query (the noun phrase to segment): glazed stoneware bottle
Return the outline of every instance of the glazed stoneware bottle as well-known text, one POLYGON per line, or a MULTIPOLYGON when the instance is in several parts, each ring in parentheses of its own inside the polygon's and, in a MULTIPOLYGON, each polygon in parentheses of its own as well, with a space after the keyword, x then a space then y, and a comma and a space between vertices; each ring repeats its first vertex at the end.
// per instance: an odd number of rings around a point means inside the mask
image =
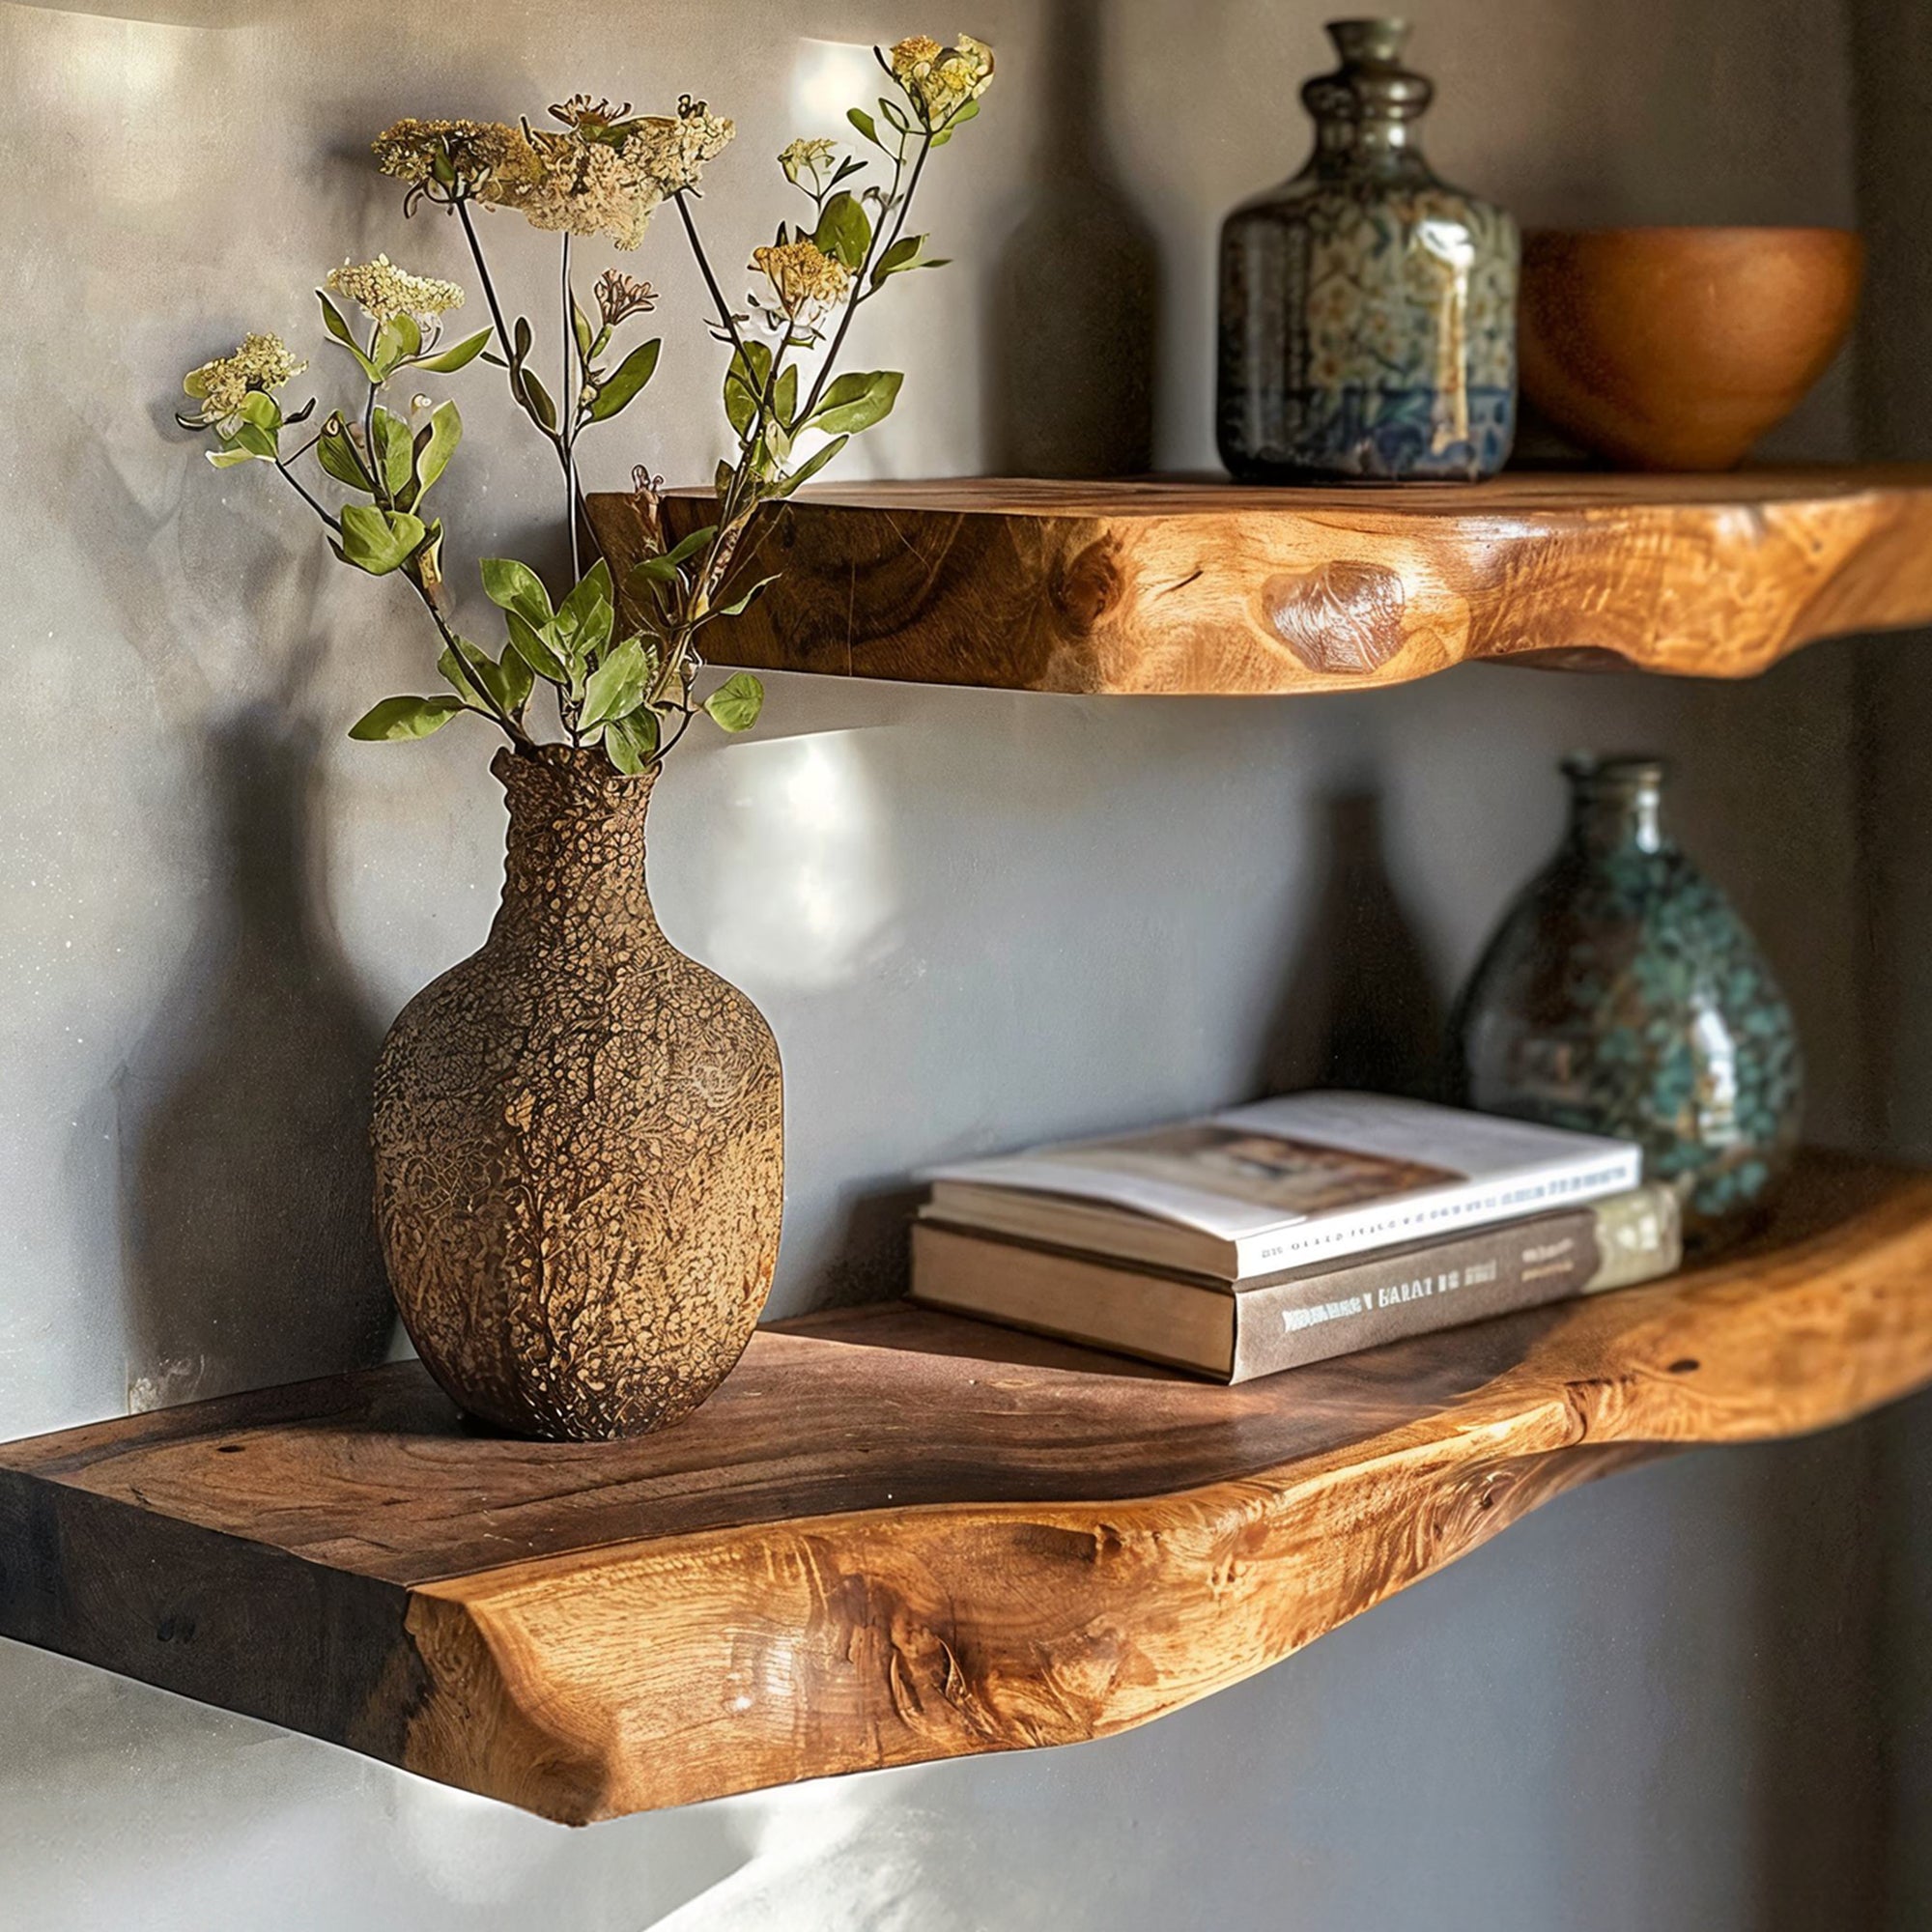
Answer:
POLYGON ((601 1439, 647 1433, 686 1416, 724 1378, 751 1338, 776 1265, 782 1203, 781 1078, 774 1037, 749 998, 668 943, 656 921, 645 885, 645 819, 655 775, 620 777, 595 753, 550 746, 531 755, 500 752, 492 767, 507 791, 510 817, 502 901, 484 947, 417 994, 395 1022, 378 1062, 373 1130, 379 1232, 403 1320, 425 1365, 463 1409, 496 1428, 550 1439, 601 1439))
POLYGON ((1455 1084, 1468 1106, 1635 1140, 1644 1150, 1646 1178, 1672 1182, 1683 1200, 1687 1236, 1706 1248, 1747 1232, 1759 1219, 1796 1146, 1801 1111, 1801 1059, 1792 1014, 1752 937, 1723 896, 1684 855, 1663 822, 1663 768, 1655 758, 1574 756, 1563 763, 1571 787, 1570 821, 1558 854, 1512 904, 1463 995, 1452 1026, 1455 1084))
POLYGON ((1220 456, 1242 481, 1477 479, 1497 471, 1509 454, 1515 428, 1518 228, 1507 213, 1438 183, 1416 146, 1415 124, 1433 98, 1431 82, 1400 65, 1407 25, 1389 18, 1331 22, 1341 68, 1306 82, 1301 96, 1316 124, 1316 150, 1299 175, 1236 209, 1222 230, 1217 420, 1220 456))

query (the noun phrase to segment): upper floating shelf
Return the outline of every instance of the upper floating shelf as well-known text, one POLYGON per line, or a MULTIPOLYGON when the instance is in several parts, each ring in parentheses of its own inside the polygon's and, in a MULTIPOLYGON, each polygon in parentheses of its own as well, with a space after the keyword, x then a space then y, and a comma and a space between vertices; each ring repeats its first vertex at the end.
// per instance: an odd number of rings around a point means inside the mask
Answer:
MULTIPOLYGON (((983 479, 817 488, 768 513, 748 562, 784 575, 748 614, 717 635, 731 663, 754 668, 1055 692, 1254 694, 1362 688, 1415 679, 1470 659, 1531 659, 1567 665, 1608 661, 1678 675, 1751 676, 1816 638, 1932 621, 1932 466, 1746 471, 1707 477, 1513 472, 1487 484, 1298 490, 1175 481, 1071 483, 983 479)), ((592 497, 591 520, 619 575, 640 551, 637 516, 628 497, 592 497)), ((686 492, 668 505, 672 539, 703 521, 709 496, 686 492)))
POLYGON ((105 1423, 0 1447, 0 1632, 573 1823, 837 1773, 1094 1738, 1154 1718, 1259 1670, 1471 1548, 1561 1490, 1662 1448, 1795 1434, 1850 1418, 1932 1378, 1932 1177, 1821 1157, 1802 1172, 1763 1242, 1674 1279, 1432 1335, 1230 1388, 899 1304, 847 1311, 762 1331, 715 1398, 680 1427, 631 1443, 545 1445, 473 1434, 414 1362, 105 1423))

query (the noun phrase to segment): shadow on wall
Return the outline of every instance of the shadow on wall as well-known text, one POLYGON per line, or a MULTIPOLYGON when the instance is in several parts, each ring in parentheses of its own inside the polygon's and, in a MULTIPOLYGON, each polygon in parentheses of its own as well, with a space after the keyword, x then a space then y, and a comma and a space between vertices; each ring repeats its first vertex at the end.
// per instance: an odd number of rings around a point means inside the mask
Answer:
POLYGON ((315 874, 313 806, 317 748, 313 728, 293 724, 280 704, 251 708, 213 729, 205 748, 226 849, 217 898, 176 983, 120 1081, 121 1210, 129 1305, 128 1406, 137 1409, 381 1361, 387 1350, 394 1317, 374 1236, 368 1130, 372 1071, 383 1029, 363 1004, 323 907, 315 874))
POLYGON ((986 327, 991 367, 989 447, 997 473, 1037 476, 1136 475, 1151 469, 1160 264, 1151 231, 1120 185, 1104 141, 1099 92, 1102 0, 1049 0, 1040 61, 1047 87, 1040 108, 1046 132, 1034 165, 1040 185, 1031 207, 1007 242, 991 284, 994 306, 986 327))
POLYGON ((1274 1094, 1321 1085, 1428 1098, 1441 1098, 1445 1009, 1425 949, 1395 892, 1386 866, 1379 793, 1351 788, 1325 797, 1317 815, 1324 868, 1312 915, 1306 922, 1262 1052, 1261 1092, 1274 1094))

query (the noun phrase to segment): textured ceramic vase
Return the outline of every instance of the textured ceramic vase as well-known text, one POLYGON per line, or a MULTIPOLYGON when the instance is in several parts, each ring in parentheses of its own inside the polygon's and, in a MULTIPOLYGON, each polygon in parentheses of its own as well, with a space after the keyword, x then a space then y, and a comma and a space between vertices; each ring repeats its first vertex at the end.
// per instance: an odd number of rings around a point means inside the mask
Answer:
POLYGON ((1662 822, 1662 766, 1654 759, 1576 756, 1563 764, 1572 787, 1570 824, 1558 854, 1514 902, 1463 994, 1452 1028, 1461 1098, 1473 1107, 1635 1140, 1644 1149, 1646 1178, 1673 1183, 1683 1199, 1687 1236, 1706 1247, 1743 1233, 1760 1216, 1795 1148, 1800 1122, 1802 1062, 1791 1012, 1753 939, 1724 897, 1684 855, 1662 822))
POLYGON ((418 1353, 441 1385, 470 1414, 504 1430, 556 1440, 639 1435, 675 1422, 698 1406, 732 1368, 752 1335, 776 1264, 782 1203, 781 1066, 772 1034, 751 1000, 665 939, 645 890, 645 823, 653 778, 620 778, 595 753, 549 747, 536 756, 500 752, 493 767, 507 791, 510 817, 502 901, 484 947, 419 993, 399 1015, 378 1061, 373 1129, 379 1226, 396 1301, 418 1353))
POLYGON ((1414 125, 1432 99, 1432 83, 1399 64, 1407 27, 1395 19, 1357 19, 1329 24, 1343 65, 1304 85, 1301 96, 1316 123, 1316 151, 1299 175, 1235 210, 1222 230, 1217 424, 1221 459, 1239 481, 1475 479, 1494 473, 1508 457, 1515 429, 1518 229, 1508 213, 1437 182, 1415 144, 1414 125))

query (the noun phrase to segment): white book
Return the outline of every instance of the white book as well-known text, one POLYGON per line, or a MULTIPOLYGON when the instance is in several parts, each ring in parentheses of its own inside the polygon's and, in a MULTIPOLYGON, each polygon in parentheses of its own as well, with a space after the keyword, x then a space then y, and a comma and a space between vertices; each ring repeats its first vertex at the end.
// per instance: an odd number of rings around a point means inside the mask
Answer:
POLYGON ((1278 1097, 1165 1127, 935 1168, 923 1215, 963 1227, 1234 1281, 1588 1202, 1634 1187, 1641 1180, 1641 1151, 1632 1143, 1390 1096, 1340 1092, 1315 1092, 1278 1097))

